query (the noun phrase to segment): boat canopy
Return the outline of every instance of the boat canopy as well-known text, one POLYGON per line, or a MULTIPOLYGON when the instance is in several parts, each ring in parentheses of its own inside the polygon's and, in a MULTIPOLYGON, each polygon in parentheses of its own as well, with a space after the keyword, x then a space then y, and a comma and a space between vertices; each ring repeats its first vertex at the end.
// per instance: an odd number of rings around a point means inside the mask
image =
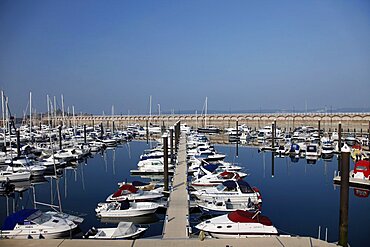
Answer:
POLYGON ((33 214, 38 211, 40 211, 37 209, 24 209, 10 215, 6 218, 1 230, 13 230, 17 223, 18 224, 23 224, 26 219, 33 214))
POLYGON ((259 212, 257 212, 255 213, 241 210, 237 210, 227 215, 230 221, 237 223, 260 223, 267 226, 272 226, 272 222, 271 221, 268 217, 260 215, 259 212))

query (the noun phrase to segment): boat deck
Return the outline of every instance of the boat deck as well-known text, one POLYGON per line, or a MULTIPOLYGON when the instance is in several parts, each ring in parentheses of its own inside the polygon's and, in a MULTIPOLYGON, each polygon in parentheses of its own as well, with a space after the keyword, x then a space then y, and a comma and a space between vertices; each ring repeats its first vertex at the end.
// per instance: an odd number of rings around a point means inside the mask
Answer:
POLYGON ((175 171, 172 184, 172 190, 170 194, 166 217, 164 224, 163 231, 163 239, 185 239, 189 237, 188 228, 189 230, 188 214, 189 216, 189 195, 187 189, 187 174, 186 151, 186 136, 182 135, 180 139, 179 147, 178 152, 178 164, 175 171))

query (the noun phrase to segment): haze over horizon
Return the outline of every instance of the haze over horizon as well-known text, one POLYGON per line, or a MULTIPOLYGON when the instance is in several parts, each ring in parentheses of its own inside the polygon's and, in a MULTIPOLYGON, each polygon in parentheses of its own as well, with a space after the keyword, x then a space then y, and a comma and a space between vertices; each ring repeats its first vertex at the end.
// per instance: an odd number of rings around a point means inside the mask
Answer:
POLYGON ((61 107, 60 94, 64 96, 65 108, 75 105, 75 111, 96 114, 111 114, 112 104, 116 114, 140 114, 149 113, 149 98, 152 94, 152 114, 158 114, 159 106, 162 112, 202 110, 207 96, 209 110, 229 112, 273 109, 290 110, 354 108, 370 109, 370 2, 365 0, 345 1, 338 0, 318 1, 97 1, 48 1, 44 0, 26 1, 14 1, 2 0, 0 5, 0 88, 9 98, 9 106, 13 113, 19 116, 28 111, 29 92, 32 91, 32 104, 37 112, 47 112, 46 95, 57 97, 57 105, 61 107))

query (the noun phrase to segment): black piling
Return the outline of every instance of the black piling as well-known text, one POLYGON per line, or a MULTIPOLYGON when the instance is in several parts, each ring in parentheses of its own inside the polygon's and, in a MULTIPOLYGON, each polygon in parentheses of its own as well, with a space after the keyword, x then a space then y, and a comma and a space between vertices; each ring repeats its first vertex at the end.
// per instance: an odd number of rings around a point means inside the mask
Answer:
POLYGON ((112 121, 112 134, 114 134, 115 130, 115 123, 116 122, 112 121))
POLYGON ((170 147, 171 163, 173 166, 174 162, 174 144, 173 140, 174 142, 173 134, 174 130, 173 132, 173 128, 170 128, 170 147))
POLYGON ((348 218, 349 196, 349 172, 350 154, 350 150, 345 150, 343 149, 341 153, 342 158, 341 159, 342 163, 341 168, 342 168, 341 172, 341 176, 340 199, 340 213, 339 234, 339 242, 338 244, 342 246, 347 246, 348 242, 348 218))
POLYGON ((20 132, 18 128, 16 131, 17 146, 17 156, 19 157, 21 156, 20 145, 20 132))
POLYGON ((338 128, 338 171, 341 171, 341 145, 342 147, 341 140, 342 130, 341 123, 339 123, 338 128))
POLYGON ((319 141, 321 138, 321 122, 322 121, 318 120, 318 133, 319 141))
POLYGON ((104 133, 104 129, 103 124, 101 121, 100 128, 100 138, 103 139, 104 133))
POLYGON ((84 124, 83 128, 84 126, 84 142, 86 145, 87 141, 87 137, 86 128, 86 124, 84 124))
POLYGON ((168 171, 168 137, 167 135, 163 135, 163 143, 164 161, 164 191, 169 191, 168 180, 169 180, 168 171))

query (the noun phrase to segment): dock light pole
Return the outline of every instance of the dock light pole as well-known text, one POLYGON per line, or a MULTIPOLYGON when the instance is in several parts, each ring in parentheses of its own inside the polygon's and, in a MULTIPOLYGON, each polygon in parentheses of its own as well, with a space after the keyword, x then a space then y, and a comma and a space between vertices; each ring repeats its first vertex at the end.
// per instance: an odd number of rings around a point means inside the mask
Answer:
POLYGON ((168 136, 169 135, 165 134, 161 137, 163 138, 163 143, 164 161, 164 191, 168 191, 169 190, 168 181, 168 148, 168 136))
POLYGON ((349 196, 349 173, 350 153, 350 149, 348 146, 344 146, 341 150, 341 175, 340 198, 340 212, 339 235, 339 245, 343 246, 347 246, 348 242, 348 218, 349 196))

